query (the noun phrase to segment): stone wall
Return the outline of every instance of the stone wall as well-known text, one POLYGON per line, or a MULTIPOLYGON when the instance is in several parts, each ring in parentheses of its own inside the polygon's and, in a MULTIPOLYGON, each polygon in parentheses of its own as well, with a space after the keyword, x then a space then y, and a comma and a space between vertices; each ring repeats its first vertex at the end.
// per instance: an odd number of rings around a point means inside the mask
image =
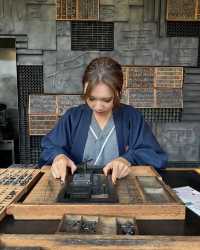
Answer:
MULTIPOLYGON (((81 80, 82 74, 86 66, 93 58, 101 56, 110 56, 116 59, 123 65, 158 66, 171 66, 184 67, 184 76, 183 113, 182 118, 178 125, 175 123, 170 123, 170 129, 173 128, 173 133, 166 132, 168 138, 164 140, 161 132, 166 123, 162 124, 155 122, 153 123, 154 131, 163 146, 169 153, 169 159, 173 161, 200 161, 199 148, 199 144, 195 142, 192 146, 197 148, 188 156, 183 154, 179 154, 179 150, 173 151, 180 146, 174 142, 174 133, 180 135, 180 126, 184 131, 193 129, 197 126, 192 124, 200 120, 199 102, 200 94, 200 72, 198 68, 199 40, 198 36, 168 36, 167 32, 166 11, 166 0, 99 0, 99 22, 114 22, 113 39, 113 51, 108 51, 88 50, 76 51, 71 49, 71 21, 67 20, 56 20, 56 0, 0 0, 0 38, 11 37, 16 38, 17 63, 18 67, 23 66, 34 66, 41 65, 43 68, 43 91, 39 94, 69 95, 73 94, 78 95, 82 92, 81 80), (190 121, 189 126, 187 121, 190 121)), ((23 121, 27 121, 28 105, 27 101, 24 103, 19 103, 19 107, 23 107, 24 111, 21 111, 20 122, 22 128, 23 121)), ((30 141, 35 139, 23 134, 28 130, 23 128, 24 132, 20 135, 21 145, 30 144, 30 141)), ((188 145, 189 137, 182 141, 183 145, 188 145)), ((35 94, 34 90, 29 90, 27 94, 35 94)))

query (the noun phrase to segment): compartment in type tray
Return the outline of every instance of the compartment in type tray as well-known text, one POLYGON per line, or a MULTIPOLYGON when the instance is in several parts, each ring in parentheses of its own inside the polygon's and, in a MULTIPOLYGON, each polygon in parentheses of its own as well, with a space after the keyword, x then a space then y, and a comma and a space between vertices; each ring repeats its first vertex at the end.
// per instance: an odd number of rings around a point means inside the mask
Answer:
POLYGON ((139 233, 138 228, 136 222, 134 218, 119 217, 99 216, 74 215, 64 215, 58 227, 57 232, 57 233, 76 234, 89 234, 110 235, 135 235, 139 233))

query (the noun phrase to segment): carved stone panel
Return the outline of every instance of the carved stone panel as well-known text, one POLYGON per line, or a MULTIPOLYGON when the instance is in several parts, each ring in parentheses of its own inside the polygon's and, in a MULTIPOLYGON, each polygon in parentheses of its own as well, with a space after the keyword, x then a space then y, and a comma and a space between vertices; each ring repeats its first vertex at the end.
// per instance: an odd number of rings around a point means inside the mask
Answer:
POLYGON ((114 0, 115 6, 115 21, 128 21, 129 17, 129 9, 128 0, 114 0))
POLYGON ((154 22, 155 20, 155 0, 144 0, 144 22, 154 22))
POLYGON ((115 9, 114 5, 100 5, 100 20, 103 21, 113 21, 114 19, 115 11, 114 13, 115 9))
POLYGON ((129 0, 128 3, 130 5, 139 6, 143 6, 144 4, 144 0, 129 0))
POLYGON ((21 0, 17 1, 13 0, 0 0, 0 6, 3 8, 0 8, 0 34, 18 35, 24 34, 28 34, 28 49, 56 49, 56 16, 56 9, 55 2, 51 1, 44 1, 40 0, 31 1, 21 0))
POLYGON ((165 38, 160 38, 157 33, 157 29, 156 24, 152 23, 145 23, 141 25, 122 23, 115 23, 115 35, 114 39, 115 45, 115 50, 121 53, 121 57, 125 60, 129 61, 136 65, 165 65, 196 66, 197 62, 198 52, 198 38, 187 37, 165 38))
POLYGON ((92 59, 99 56, 99 52, 80 52, 60 50, 56 52, 45 52, 44 55, 44 89, 45 93, 50 93, 73 94, 82 94, 82 79, 83 73, 87 65, 90 61, 92 59))
POLYGON ((132 53, 133 56, 137 54, 137 52, 142 50, 147 49, 147 50, 154 45, 154 39, 156 36, 156 25, 152 24, 148 24, 140 25, 128 24, 119 23, 115 24, 115 47, 116 49, 125 53, 132 53))
POLYGON ((200 161, 200 127, 199 123, 192 123, 183 122, 179 123, 167 123, 157 124, 155 132, 158 140, 162 147, 167 153, 170 161, 200 161))

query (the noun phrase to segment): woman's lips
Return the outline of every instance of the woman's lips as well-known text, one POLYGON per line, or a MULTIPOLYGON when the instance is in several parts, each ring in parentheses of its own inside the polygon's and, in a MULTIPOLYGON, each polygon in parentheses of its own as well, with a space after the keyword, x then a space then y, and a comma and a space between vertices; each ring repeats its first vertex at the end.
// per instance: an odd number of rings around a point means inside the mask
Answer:
POLYGON ((100 113, 103 113, 105 111, 101 110, 98 110, 94 112, 100 113))

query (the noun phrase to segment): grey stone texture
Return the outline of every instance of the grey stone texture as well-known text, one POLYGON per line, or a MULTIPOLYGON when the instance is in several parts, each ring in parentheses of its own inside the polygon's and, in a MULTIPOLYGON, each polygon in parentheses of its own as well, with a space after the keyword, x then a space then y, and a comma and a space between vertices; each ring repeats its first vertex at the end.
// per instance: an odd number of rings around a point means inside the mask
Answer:
POLYGON ((164 150, 168 153, 169 159, 171 161, 192 161, 190 162, 200 161, 200 127, 199 123, 183 122, 181 123, 167 123, 157 124, 157 125, 154 132, 157 138, 164 150))
POLYGON ((195 66, 197 62, 198 38, 187 38, 183 37, 171 38, 162 38, 158 37, 157 30, 157 25, 154 23, 145 23, 137 25, 135 24, 119 23, 115 23, 115 50, 120 51, 123 55, 123 57, 129 58, 129 64, 148 65, 168 65, 191 66, 195 66))
MULTIPOLYGON (((181 123, 175 124, 162 124, 156 128, 156 135, 166 151, 169 153, 170 159, 174 161, 179 160, 199 160, 199 146, 198 141, 199 135, 197 131, 200 128, 194 123, 194 119, 200 121, 199 106, 199 71, 192 68, 197 66, 198 52, 198 38, 194 37, 167 37, 166 30, 166 0, 100 0, 100 21, 114 21, 114 50, 109 52, 89 51, 71 51, 71 21, 56 21, 56 0, 0 0, 0 37, 12 37, 16 38, 17 65, 43 65, 44 73, 44 90, 46 94, 82 94, 82 77, 85 67, 93 58, 101 56, 111 56, 123 65, 164 66, 184 66, 188 68, 185 74, 186 84, 184 98, 184 104, 183 119, 193 122, 190 124, 181 123)), ((123 95, 124 101, 127 102, 126 95, 123 95)))
POLYGON ((85 68, 88 63, 94 58, 100 56, 100 52, 84 52, 72 51, 61 50, 53 52, 44 52, 44 87, 45 93, 57 93, 74 94, 78 94, 82 93, 81 79, 85 68))
POLYGON ((17 95, 17 81, 16 62, 16 49, 14 48, 8 48, 6 49, 0 48, 0 102, 6 104, 8 108, 16 108, 18 100, 17 95))
POLYGON ((45 49, 49 50, 56 49, 56 1, 47 1, 37 0, 33 1, 19 0, 18 1, 12 0, 0 0, 0 34, 18 35, 24 34, 28 36, 28 49, 45 49))

